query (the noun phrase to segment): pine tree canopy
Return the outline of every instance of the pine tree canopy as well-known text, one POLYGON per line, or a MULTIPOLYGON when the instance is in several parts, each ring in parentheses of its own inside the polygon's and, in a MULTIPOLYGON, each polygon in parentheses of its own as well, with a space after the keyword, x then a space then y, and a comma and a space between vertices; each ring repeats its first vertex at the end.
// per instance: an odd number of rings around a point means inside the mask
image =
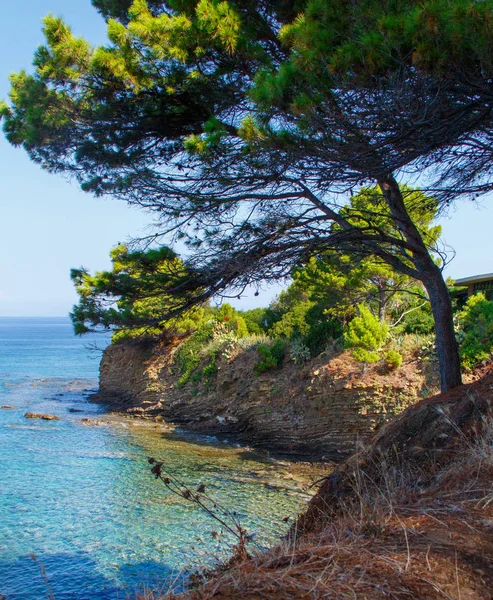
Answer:
POLYGON ((491 124, 489 81, 493 73, 493 1, 464 0, 396 0, 349 2, 345 0, 271 3, 194 1, 92 0, 107 20, 109 44, 96 49, 73 35, 68 25, 52 15, 45 19, 46 44, 36 51, 33 76, 23 72, 13 75, 10 107, 3 106, 4 128, 11 143, 25 146, 32 158, 48 169, 67 172, 78 178, 86 191, 124 195, 158 210, 169 200, 163 196, 197 192, 186 174, 198 177, 197 166, 207 159, 216 168, 199 174, 209 183, 196 199, 216 197, 218 177, 251 192, 254 183, 243 178, 260 165, 265 167, 258 176, 270 185, 281 174, 314 178, 315 191, 353 186, 420 161, 436 161, 435 151, 462 143, 464 136, 491 124))
MULTIPOLYGON (((159 213, 165 231, 172 230, 193 245, 206 245, 213 238, 227 245, 227 224, 234 222, 234 248, 240 227, 240 243, 265 245, 262 234, 273 228, 301 238, 316 214, 326 226, 337 218, 330 210, 340 204, 339 195, 382 180, 389 173, 426 172, 439 161, 448 168, 426 182, 438 199, 489 189, 490 151, 484 140, 491 124, 489 78, 492 74, 493 38, 493 1, 451 0, 396 0, 349 2, 345 0, 269 3, 198 1, 92 0, 107 21, 109 43, 96 49, 73 35, 68 25, 52 15, 45 19, 46 44, 36 51, 33 74, 21 72, 12 76, 10 103, 2 106, 5 133, 12 144, 23 145, 32 158, 48 170, 70 174, 89 192, 114 195, 159 213), (463 170, 463 162, 480 161, 482 168, 463 170), (310 215, 301 228, 292 226, 302 215, 310 215), (456 186, 456 178, 468 178, 463 186, 456 186)), ((320 228, 308 234, 309 240, 320 235, 320 228)))
MULTIPOLYGON (((377 255, 394 268, 423 282, 437 311, 434 318, 447 333, 437 352, 458 356, 452 334, 451 312, 442 276, 408 212, 398 181, 415 174, 438 203, 485 192, 492 188, 493 0, 360 0, 245 2, 241 0, 92 0, 107 22, 108 44, 95 48, 74 35, 65 21, 50 14, 45 20, 46 43, 35 52, 33 74, 22 72, 12 75, 10 101, 0 108, 5 133, 11 144, 22 145, 43 168, 75 177, 85 191, 115 196, 158 213, 161 234, 185 239, 193 253, 187 264, 203 277, 195 280, 206 298, 229 286, 241 291, 247 284, 288 275, 294 265, 330 248, 377 255), (396 227, 383 232, 375 222, 352 222, 340 210, 352 192, 377 185, 396 227)), ((457 373, 447 385, 457 385, 457 373)))
POLYGON ((110 255, 112 263, 111 271, 96 272, 93 276, 85 269, 72 269, 71 277, 80 300, 70 315, 74 326, 75 333, 79 335, 92 331, 113 329, 117 336, 159 336, 165 331, 177 333, 187 332, 197 327, 204 315, 204 309, 200 306, 184 315, 169 319, 170 314, 184 301, 169 291, 175 289, 180 281, 190 276, 186 269, 182 260, 170 249, 166 247, 144 251, 130 251, 125 245, 121 244, 112 249, 110 255))

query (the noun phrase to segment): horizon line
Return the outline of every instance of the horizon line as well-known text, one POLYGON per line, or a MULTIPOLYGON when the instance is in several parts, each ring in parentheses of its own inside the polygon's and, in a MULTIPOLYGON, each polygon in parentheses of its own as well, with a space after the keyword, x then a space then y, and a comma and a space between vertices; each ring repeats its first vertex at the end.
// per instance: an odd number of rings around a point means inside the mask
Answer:
POLYGON ((63 315, 0 315, 0 318, 70 318, 70 314, 65 314, 63 315))

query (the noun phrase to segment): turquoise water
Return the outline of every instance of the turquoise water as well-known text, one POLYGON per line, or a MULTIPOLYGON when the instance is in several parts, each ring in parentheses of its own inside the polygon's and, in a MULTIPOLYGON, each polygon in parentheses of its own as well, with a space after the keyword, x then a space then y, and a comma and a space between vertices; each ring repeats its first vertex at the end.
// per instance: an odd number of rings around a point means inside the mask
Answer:
POLYGON ((20 319, 0 318, 0 405, 10 405, 13 409, 0 409, 0 594, 11 600, 39 600, 48 596, 40 565, 57 600, 110 600, 129 597, 142 588, 165 589, 187 569, 224 557, 225 550, 210 535, 218 526, 206 514, 167 492, 149 473, 148 455, 164 460, 172 473, 191 486, 205 483, 209 491, 235 510, 261 547, 287 529, 281 517, 298 513, 307 499, 295 479, 291 467, 262 459, 242 449, 182 435, 164 434, 161 427, 122 419, 108 419, 101 407, 87 401, 96 386, 100 352, 88 350, 87 344, 105 345, 105 338, 75 339, 68 319, 20 319), (60 421, 29 420, 23 416, 28 411, 59 415, 60 421), (89 417, 104 422, 99 426, 86 425, 80 420, 89 417))

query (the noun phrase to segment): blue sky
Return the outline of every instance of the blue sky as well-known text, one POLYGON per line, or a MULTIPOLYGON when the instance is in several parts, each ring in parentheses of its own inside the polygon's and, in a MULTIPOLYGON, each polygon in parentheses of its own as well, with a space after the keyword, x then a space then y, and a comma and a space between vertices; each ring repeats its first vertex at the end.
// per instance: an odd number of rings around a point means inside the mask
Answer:
MULTIPOLYGON (((30 161, 22 149, 13 149, 0 134, 0 316, 66 316, 76 299, 69 277, 70 268, 83 265, 92 270, 109 267, 108 251, 115 244, 143 232, 145 225, 151 220, 149 216, 120 202, 106 199, 96 199, 80 191, 75 184, 45 172, 30 161)), ((19 0, 3 4, 0 25, 0 98, 6 98, 9 88, 8 77, 11 72, 30 68, 33 52, 42 41, 41 18, 50 12, 64 17, 76 33, 96 44, 105 40, 105 24, 88 0, 19 0)), ((479 207, 461 202, 451 210, 448 218, 441 219, 444 241, 455 249, 456 257, 446 269, 446 274, 457 278, 473 274, 493 272, 493 236, 492 232, 493 198, 486 198, 479 207)), ((267 304, 275 293, 276 288, 268 290, 257 298, 252 295, 237 303, 244 308, 267 304)))

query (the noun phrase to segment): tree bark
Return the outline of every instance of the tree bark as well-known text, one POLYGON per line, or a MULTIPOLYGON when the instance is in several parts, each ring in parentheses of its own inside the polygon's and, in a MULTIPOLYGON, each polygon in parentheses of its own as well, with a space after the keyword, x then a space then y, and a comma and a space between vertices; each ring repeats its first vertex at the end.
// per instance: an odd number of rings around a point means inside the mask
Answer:
POLYGON ((387 301, 385 291, 386 293, 385 284, 379 284, 378 287, 379 300, 378 303, 378 317, 381 324, 386 318, 386 307, 387 301))
POLYGON ((454 330, 452 304, 448 290, 438 267, 434 265, 439 274, 430 272, 423 275, 422 281, 428 293, 429 297, 435 324, 436 344, 440 370, 441 386, 442 391, 446 391, 462 384, 459 352, 454 330))
POLYGON ((378 182, 396 224, 408 243, 412 246, 413 250, 410 259, 418 273, 418 277, 422 282, 428 293, 435 324, 436 343, 442 391, 446 391, 462 384, 459 352, 454 330, 453 315, 451 299, 440 269, 435 263, 417 228, 407 212, 402 194, 398 184, 390 173, 386 178, 378 182))

